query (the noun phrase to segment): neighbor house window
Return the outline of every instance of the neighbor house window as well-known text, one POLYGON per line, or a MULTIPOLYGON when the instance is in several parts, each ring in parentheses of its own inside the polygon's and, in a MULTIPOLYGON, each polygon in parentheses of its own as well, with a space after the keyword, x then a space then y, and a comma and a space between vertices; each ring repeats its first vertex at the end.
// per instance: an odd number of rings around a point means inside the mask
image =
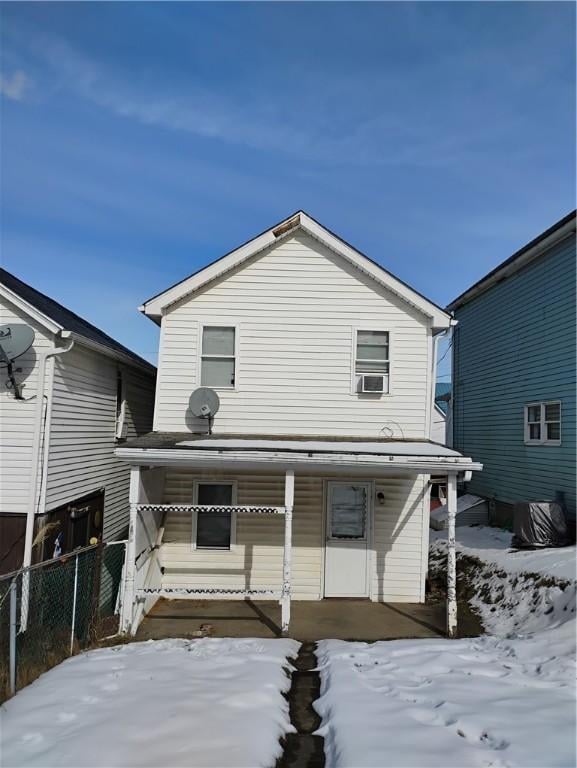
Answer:
POLYGON ((201 373, 201 385, 210 387, 223 388, 235 388, 235 369, 236 365, 235 352, 235 338, 236 332, 234 327, 214 326, 204 326, 202 330, 201 373))
POLYGON ((383 376, 383 392, 389 392, 389 369, 390 365, 389 352, 389 332, 385 331, 363 330, 358 330, 356 334, 355 373, 358 385, 361 376, 383 376))
POLYGON ((543 402, 531 403, 525 406, 525 442, 528 444, 546 444, 559 445, 561 442, 561 404, 558 400, 557 401, 543 402))
POLYGON ((203 482, 196 485, 196 498, 195 503, 200 506, 216 507, 215 509, 199 510, 196 514, 195 537, 195 546, 199 549, 205 548, 210 549, 230 549, 232 537, 233 525, 232 513, 230 509, 221 509, 233 505, 234 489, 233 483, 208 483, 203 482))

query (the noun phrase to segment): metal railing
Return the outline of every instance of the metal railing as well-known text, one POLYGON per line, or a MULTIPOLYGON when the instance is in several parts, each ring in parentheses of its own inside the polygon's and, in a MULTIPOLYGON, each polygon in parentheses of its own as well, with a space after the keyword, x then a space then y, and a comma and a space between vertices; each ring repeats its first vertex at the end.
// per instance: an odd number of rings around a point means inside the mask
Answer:
POLYGON ((98 544, 78 549, 60 557, 0 576, 0 702, 4 700, 70 655, 96 644, 101 638, 117 634, 126 541, 98 544))

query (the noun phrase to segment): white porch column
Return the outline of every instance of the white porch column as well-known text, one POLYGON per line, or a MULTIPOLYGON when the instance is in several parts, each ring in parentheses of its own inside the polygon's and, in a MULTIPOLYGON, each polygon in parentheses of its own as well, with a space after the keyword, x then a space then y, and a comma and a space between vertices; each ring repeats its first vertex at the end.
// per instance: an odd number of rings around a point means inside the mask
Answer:
POLYGON ((137 506, 139 502, 141 466, 131 466, 130 471, 129 503, 130 507, 130 516, 128 540, 126 550, 126 561, 124 571, 125 575, 123 589, 123 596, 120 621, 120 632, 125 633, 130 632, 133 623, 135 590, 136 550, 137 506))
POLYGON ((457 475, 453 473, 448 475, 447 480, 447 520, 448 542, 447 577, 447 631, 450 638, 455 637, 457 629, 457 599, 456 590, 457 586, 456 567, 455 534, 455 523, 457 504, 457 475))
POLYGON ((282 631, 284 635, 288 632, 290 620, 291 580, 292 544, 292 515, 294 503, 294 470, 287 470, 285 476, 285 533, 283 559, 283 580, 281 602, 281 607, 282 631))

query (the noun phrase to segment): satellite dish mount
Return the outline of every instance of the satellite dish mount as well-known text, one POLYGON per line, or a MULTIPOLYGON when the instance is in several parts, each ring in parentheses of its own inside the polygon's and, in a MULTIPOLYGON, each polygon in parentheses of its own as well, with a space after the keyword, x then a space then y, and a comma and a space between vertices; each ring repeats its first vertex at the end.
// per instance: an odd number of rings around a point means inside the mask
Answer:
POLYGON ((35 337, 34 331, 30 326, 23 324, 0 325, 0 365, 6 365, 9 379, 16 399, 23 400, 20 388, 15 378, 13 364, 15 359, 25 354, 32 345, 35 337))
POLYGON ((190 410, 196 417, 206 419, 208 423, 208 434, 212 435, 212 426, 215 414, 218 412, 220 405, 219 397, 215 391, 206 387, 200 387, 191 394, 189 401, 190 410))

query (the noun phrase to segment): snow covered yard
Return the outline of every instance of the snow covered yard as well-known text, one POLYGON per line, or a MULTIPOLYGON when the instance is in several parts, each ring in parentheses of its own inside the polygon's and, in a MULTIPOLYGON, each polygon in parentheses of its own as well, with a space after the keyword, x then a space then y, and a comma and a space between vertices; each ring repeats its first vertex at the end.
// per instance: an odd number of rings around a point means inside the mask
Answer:
MULTIPOLYGON (((509 553, 510 533, 484 528, 459 529, 458 533, 460 560, 468 558, 468 574, 474 602, 489 636, 462 640, 424 640, 380 642, 373 645, 328 640, 320 643, 318 653, 322 684, 321 697, 314 705, 324 720, 320 732, 324 735, 328 766, 358 768, 384 766, 576 766, 575 695, 575 548, 509 553)), ((445 563, 445 533, 432 544, 432 559, 445 563)))
POLYGON ((168 640, 133 643, 84 653, 63 662, 6 702, 1 711, 1 764, 6 768, 18 766, 108 766, 173 766, 234 768, 272 765, 281 752, 279 738, 291 730, 287 702, 281 694, 291 687, 285 669, 291 665, 286 658, 296 656, 300 643, 291 640, 219 639, 209 638, 197 640, 168 640))

